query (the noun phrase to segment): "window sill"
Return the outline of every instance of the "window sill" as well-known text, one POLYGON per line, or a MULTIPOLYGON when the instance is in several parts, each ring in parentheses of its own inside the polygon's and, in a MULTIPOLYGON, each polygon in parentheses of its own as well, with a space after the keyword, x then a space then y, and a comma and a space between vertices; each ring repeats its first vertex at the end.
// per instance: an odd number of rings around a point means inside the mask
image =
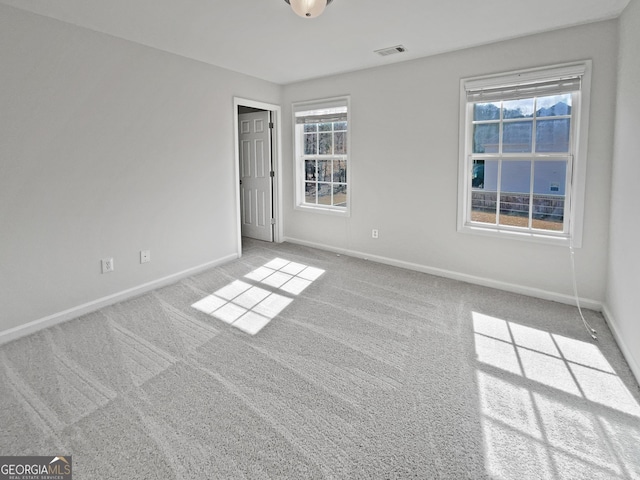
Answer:
POLYGON ((323 214, 328 215, 344 217, 350 217, 350 212, 348 208, 342 209, 327 208, 319 206, 313 206, 300 204, 295 206, 295 210, 311 213, 323 214))
POLYGON ((472 224, 467 224, 458 228, 458 233, 484 236, 488 237, 508 239, 551 245, 560 246, 568 248, 572 246, 575 248, 579 248, 581 242, 574 240, 573 245, 571 241, 570 236, 562 234, 557 235, 533 232, 519 231, 489 227, 484 227, 480 225, 472 224))

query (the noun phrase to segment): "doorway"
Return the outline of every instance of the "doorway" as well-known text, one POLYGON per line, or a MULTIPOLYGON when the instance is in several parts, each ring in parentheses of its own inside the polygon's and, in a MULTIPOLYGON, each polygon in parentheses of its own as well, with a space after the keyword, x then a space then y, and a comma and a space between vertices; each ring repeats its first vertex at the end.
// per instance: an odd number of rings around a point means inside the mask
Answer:
POLYGON ((238 98, 234 98, 237 204, 238 234, 238 254, 242 253, 242 236, 270 242, 280 242, 282 237, 281 207, 280 146, 280 106, 238 98))

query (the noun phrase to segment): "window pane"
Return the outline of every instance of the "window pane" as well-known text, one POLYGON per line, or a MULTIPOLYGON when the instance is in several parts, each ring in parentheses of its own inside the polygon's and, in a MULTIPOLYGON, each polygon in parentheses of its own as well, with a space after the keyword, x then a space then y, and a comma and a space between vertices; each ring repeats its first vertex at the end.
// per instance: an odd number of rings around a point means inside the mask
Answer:
POLYGON ((305 133, 310 132, 316 132, 317 130, 317 124, 313 123, 308 123, 310 124, 304 124, 304 131, 305 133))
POLYGON ((493 123, 489 124, 480 124, 474 125, 473 148, 473 153, 498 153, 499 135, 499 123, 493 123))
POLYGON ((565 192, 567 169, 567 160, 539 160, 535 162, 534 171, 534 194, 563 196, 565 192))
POLYGON ((531 152, 532 146, 532 122, 530 121, 523 122, 503 123, 503 153, 510 153, 531 152))
POLYGON ((572 99, 571 94, 565 94, 561 95, 557 95, 537 98, 537 110, 536 115, 539 117, 566 115, 571 115, 571 105, 572 99))
POLYGON ((565 119, 541 120, 536 122, 536 152, 569 152, 570 122, 570 118, 565 119))
POLYGON ((317 134, 304 134, 304 155, 312 155, 317 154, 317 134))
POLYGON ((328 182, 326 181, 331 181, 331 176, 332 160, 318 160, 318 180, 328 182))
POLYGON ((319 124, 319 130, 322 131, 331 131, 332 129, 332 124, 330 123, 323 123, 319 124))
POLYGON ((490 103, 478 103, 474 104, 474 121, 491 120, 498 120, 500 117, 500 102, 492 102, 490 103))
POLYGON ((347 185, 334 185, 333 190, 333 205, 335 206, 346 207, 347 197, 347 185))
POLYGON ((472 180, 472 188, 483 189, 484 187, 484 176, 485 160, 473 160, 472 169, 471 182, 472 180))
POLYGON ((318 204, 327 205, 332 205, 332 191, 331 184, 327 183, 318 183, 318 204))
POLYGON ((533 97, 528 99, 522 99, 518 100, 506 101, 503 104, 503 118, 507 119, 518 118, 529 118, 533 116, 534 106, 534 101, 533 97))
POLYGON ((335 132, 334 135, 334 154, 338 155, 347 153, 346 140, 346 132, 335 132))
POLYGON ((335 122, 334 125, 334 130, 337 131, 346 131, 347 129, 347 123, 346 121, 344 122, 335 122))
POLYGON ((317 180, 316 175, 316 161, 314 160, 305 160, 305 180, 317 180))
POLYGON ((347 179, 347 162, 344 160, 333 160, 333 181, 336 182, 346 183, 347 179))
POLYGON ((506 161, 502 161, 501 178, 500 211, 500 225, 506 225, 524 227, 528 227, 529 223, 528 219, 529 213, 531 169, 531 161, 506 161))
POLYGON ((471 177, 472 187, 471 216, 471 221, 492 224, 496 225, 497 194, 498 160, 474 160, 472 166, 472 173, 471 177))
POLYGON ((332 154, 332 133, 321 133, 319 139, 319 147, 318 154, 332 154))
POLYGON ((532 226, 534 228, 557 231, 563 231, 565 200, 565 191, 567 168, 567 160, 560 161, 536 161, 534 167, 534 188, 532 226))
POLYGON ((305 185, 305 200, 304 198, 305 203, 316 204, 316 192, 317 188, 315 183, 306 182, 305 185))

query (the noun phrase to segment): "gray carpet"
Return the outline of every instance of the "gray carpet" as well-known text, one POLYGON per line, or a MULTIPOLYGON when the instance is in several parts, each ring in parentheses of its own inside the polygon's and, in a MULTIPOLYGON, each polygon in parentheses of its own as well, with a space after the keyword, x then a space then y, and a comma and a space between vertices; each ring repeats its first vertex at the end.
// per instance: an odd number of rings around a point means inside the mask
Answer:
POLYGON ((72 455, 75 479, 203 479, 268 478, 572 479, 640 479, 640 410, 638 388, 600 314, 586 310, 587 320, 599 331, 599 342, 593 343, 584 330, 575 308, 298 246, 246 241, 243 258, 180 282, 0 347, 0 455, 72 455))

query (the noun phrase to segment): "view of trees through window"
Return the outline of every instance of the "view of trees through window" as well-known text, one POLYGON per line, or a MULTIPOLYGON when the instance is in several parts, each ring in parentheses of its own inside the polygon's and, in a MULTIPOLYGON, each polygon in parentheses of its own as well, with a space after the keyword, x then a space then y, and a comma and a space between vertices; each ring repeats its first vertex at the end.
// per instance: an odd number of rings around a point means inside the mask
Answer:
POLYGON ((347 144, 346 140, 347 130, 347 121, 335 121, 334 122, 312 123, 305 123, 303 130, 303 151, 305 181, 304 190, 304 203, 309 204, 342 207, 346 207, 347 199, 347 144))

